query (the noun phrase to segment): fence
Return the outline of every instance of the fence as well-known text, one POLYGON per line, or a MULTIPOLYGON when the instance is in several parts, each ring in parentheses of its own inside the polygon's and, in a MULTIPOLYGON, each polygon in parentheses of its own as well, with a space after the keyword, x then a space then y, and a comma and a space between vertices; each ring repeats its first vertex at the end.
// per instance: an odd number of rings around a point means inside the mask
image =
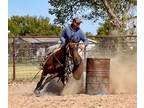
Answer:
MULTIPOLYGON (((52 50, 57 47, 58 47, 59 42, 58 41, 59 39, 55 37, 50 38, 48 37, 34 37, 28 36, 30 37, 9 37, 8 42, 8 47, 9 45, 8 52, 8 60, 9 58, 8 70, 9 80, 31 80, 34 76, 40 69, 40 65, 44 60, 45 56, 52 50)), ((89 37, 89 44, 86 49, 81 55, 84 58, 90 57, 97 58, 106 58, 106 57, 110 58, 117 55, 117 54, 128 55, 136 54, 137 46, 137 37, 135 36, 115 36, 111 37, 107 36, 109 37, 89 37)))

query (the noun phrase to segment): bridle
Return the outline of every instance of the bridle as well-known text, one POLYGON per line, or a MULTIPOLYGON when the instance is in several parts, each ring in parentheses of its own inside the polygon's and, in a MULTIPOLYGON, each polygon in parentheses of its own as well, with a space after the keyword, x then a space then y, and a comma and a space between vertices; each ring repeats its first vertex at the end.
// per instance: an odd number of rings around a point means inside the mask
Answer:
POLYGON ((69 59, 73 61, 74 66, 78 66, 82 61, 82 59, 80 59, 80 61, 76 63, 74 63, 73 58, 73 57, 70 52, 71 52, 70 49, 69 44, 73 44, 77 46, 77 48, 73 48, 73 52, 77 51, 78 54, 78 46, 79 44, 75 42, 70 41, 66 46, 66 54, 69 59))

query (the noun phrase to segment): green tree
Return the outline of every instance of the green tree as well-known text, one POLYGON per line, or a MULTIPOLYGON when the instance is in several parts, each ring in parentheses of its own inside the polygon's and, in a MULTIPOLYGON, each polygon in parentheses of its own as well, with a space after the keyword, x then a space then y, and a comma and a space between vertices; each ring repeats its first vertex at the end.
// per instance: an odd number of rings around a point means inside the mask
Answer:
POLYGON ((97 31, 97 35, 109 35, 110 34, 113 29, 114 31, 114 27, 110 21, 106 20, 103 24, 102 23, 100 27, 99 27, 97 31))
POLYGON ((61 28, 55 25, 51 24, 50 25, 49 19, 48 17, 44 17, 28 16, 13 16, 9 18, 8 21, 8 28, 10 31, 9 36, 43 36, 52 35, 56 35, 58 36, 61 30, 61 28))
POLYGON ((56 16, 56 19, 54 20, 56 24, 60 24, 62 25, 68 21, 74 16, 76 15, 80 15, 85 18, 89 20, 97 21, 99 19, 103 19, 103 20, 107 19, 107 20, 109 19, 114 26, 119 29, 120 28, 122 24, 121 25, 121 20, 125 12, 129 10, 131 6, 136 5, 136 0, 49 0, 49 4, 50 3, 52 7, 53 8, 49 9, 49 13, 56 16))
POLYGON ((94 35, 90 32, 86 32, 85 35, 88 36, 92 36, 94 35))

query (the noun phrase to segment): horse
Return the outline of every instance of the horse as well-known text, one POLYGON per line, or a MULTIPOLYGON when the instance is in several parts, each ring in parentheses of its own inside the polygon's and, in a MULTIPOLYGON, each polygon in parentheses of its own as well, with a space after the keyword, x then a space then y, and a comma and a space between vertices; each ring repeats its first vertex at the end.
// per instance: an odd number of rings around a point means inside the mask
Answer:
POLYGON ((83 64, 82 59, 79 54, 78 51, 78 43, 75 43, 70 41, 63 47, 62 47, 57 51, 48 55, 47 59, 43 66, 40 80, 37 84, 35 90, 34 88, 34 92, 38 97, 40 94, 40 92, 48 82, 57 77, 59 78, 65 87, 66 82, 68 81, 69 75, 70 74, 72 73, 73 77, 77 80, 79 80, 82 74, 83 70, 83 64), (49 75, 51 76, 48 76, 49 75))

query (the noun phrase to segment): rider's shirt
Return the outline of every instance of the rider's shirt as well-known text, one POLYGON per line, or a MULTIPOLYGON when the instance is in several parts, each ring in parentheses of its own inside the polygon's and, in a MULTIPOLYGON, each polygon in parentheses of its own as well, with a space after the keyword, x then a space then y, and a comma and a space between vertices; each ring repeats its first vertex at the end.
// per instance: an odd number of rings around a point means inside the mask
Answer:
POLYGON ((70 40, 71 40, 78 43, 81 41, 83 41, 86 46, 88 45, 88 41, 86 37, 82 31, 81 29, 77 29, 77 30, 72 29, 72 28, 70 25, 66 27, 63 31, 60 38, 62 47, 64 45, 65 45, 66 42, 70 40))

